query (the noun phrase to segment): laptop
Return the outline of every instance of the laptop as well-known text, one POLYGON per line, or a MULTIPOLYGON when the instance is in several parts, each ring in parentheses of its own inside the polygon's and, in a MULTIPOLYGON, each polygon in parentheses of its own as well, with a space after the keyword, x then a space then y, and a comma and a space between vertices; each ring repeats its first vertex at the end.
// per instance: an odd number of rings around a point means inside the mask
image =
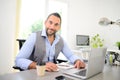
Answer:
POLYGON ((88 55, 88 61, 86 65, 86 68, 84 69, 70 69, 63 72, 64 74, 79 78, 84 79, 86 79, 98 74, 99 73, 101 73, 103 71, 104 67, 105 60, 105 56, 107 48, 91 48, 90 52, 88 53, 89 57, 88 55))

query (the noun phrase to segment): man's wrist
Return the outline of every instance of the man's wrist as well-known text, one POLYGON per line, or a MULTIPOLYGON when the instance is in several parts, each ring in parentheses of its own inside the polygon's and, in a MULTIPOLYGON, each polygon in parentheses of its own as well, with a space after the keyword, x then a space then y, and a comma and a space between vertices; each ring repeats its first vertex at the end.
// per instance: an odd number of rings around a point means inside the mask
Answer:
POLYGON ((36 62, 32 62, 29 66, 28 69, 36 69, 36 62))

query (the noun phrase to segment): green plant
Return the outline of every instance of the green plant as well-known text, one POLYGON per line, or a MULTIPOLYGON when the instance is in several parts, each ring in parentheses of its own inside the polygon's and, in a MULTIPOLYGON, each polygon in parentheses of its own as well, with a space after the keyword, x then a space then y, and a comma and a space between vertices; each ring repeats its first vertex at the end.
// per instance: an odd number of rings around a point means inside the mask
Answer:
POLYGON ((31 34, 33 32, 35 32, 43 29, 43 20, 39 19, 41 20, 36 21, 28 28, 24 30, 21 34, 23 39, 26 39, 30 33, 31 34))
POLYGON ((31 26, 29 30, 31 31, 29 32, 35 32, 41 30, 42 30, 43 26, 43 20, 39 20, 37 21, 31 26))
POLYGON ((119 41, 115 43, 117 44, 116 45, 120 51, 120 41, 119 41))
POLYGON ((101 39, 99 34, 97 34, 91 38, 91 47, 95 48, 102 47, 104 46, 103 41, 104 43, 104 39, 101 39))

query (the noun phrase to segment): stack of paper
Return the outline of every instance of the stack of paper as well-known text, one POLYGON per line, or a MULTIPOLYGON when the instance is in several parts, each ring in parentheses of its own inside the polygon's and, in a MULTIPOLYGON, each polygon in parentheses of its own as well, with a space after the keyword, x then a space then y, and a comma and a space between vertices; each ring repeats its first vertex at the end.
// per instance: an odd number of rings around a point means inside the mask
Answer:
POLYGON ((68 69, 75 68, 73 67, 75 66, 68 63, 63 62, 59 64, 57 64, 57 65, 59 69, 68 69))

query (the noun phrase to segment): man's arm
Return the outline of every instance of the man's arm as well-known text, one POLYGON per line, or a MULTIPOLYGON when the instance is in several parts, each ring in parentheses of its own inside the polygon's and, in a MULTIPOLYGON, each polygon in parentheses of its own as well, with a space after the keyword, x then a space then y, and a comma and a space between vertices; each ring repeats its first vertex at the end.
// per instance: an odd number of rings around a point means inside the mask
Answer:
POLYGON ((63 54, 67 57, 68 61, 69 59, 71 63, 72 62, 75 66, 77 68, 85 67, 85 63, 83 61, 82 57, 79 56, 79 57, 74 54, 73 53, 69 48, 65 42, 64 40, 64 46, 62 50, 63 54))
POLYGON ((34 48, 36 38, 36 34, 34 33, 32 33, 28 38, 25 43, 24 43, 17 56, 16 55, 15 65, 23 69, 28 69, 29 65, 34 61, 29 60, 30 55, 31 55, 34 48))

